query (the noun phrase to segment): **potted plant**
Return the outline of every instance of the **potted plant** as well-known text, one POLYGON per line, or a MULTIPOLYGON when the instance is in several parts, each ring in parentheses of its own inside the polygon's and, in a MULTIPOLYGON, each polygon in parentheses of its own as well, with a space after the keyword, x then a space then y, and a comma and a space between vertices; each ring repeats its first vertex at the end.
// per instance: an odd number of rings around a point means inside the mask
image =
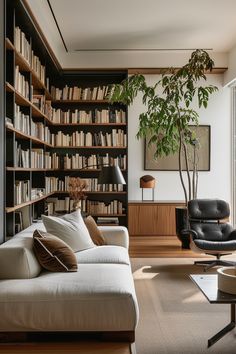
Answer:
POLYGON ((146 112, 141 113, 139 117, 139 129, 137 134, 137 138, 142 138, 149 137, 149 144, 155 144, 155 158, 169 155, 178 152, 179 173, 180 179, 184 194, 185 204, 185 219, 187 220, 186 213, 188 200, 192 199, 197 197, 197 185, 198 181, 197 164, 197 160, 198 142, 194 133, 190 128, 190 125, 199 125, 199 114, 193 107, 193 100, 195 99, 199 108, 203 107, 206 108, 211 95, 217 90, 217 86, 201 84, 206 80, 206 72, 211 71, 214 65, 213 61, 205 50, 198 49, 193 51, 187 64, 178 69, 172 68, 166 69, 154 86, 148 86, 144 76, 139 74, 129 77, 120 84, 116 84, 112 87, 109 98, 110 102, 120 102, 131 106, 137 94, 141 94, 143 103, 146 107, 146 112), (194 149, 194 158, 192 171, 190 171, 190 156, 188 151, 191 144, 194 149), (181 156, 184 157, 186 172, 183 168, 181 156), (184 176, 185 172, 187 176, 187 183, 185 183, 184 176))

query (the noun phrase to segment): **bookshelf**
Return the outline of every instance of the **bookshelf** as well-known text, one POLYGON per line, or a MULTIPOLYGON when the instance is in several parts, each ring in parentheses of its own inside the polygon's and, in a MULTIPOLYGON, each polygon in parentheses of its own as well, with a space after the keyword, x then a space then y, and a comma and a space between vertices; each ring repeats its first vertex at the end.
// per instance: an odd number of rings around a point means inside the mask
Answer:
MULTIPOLYGON (((4 143, 5 131, 5 123, 4 119, 5 115, 5 94, 6 96, 5 89, 5 56, 4 45, 0 45, 0 243, 4 242, 5 228, 5 208, 4 204, 5 186, 5 173, 4 169, 5 165, 5 147, 4 143)), ((4 0, 0 0, 0 43, 4 43, 5 38, 5 21, 4 17, 5 13, 5 7, 4 0)))
POLYGON ((22 228, 26 228, 43 213, 51 211, 70 212, 72 206, 67 187, 69 176, 84 178, 89 182, 89 188, 82 206, 84 212, 88 212, 95 217, 118 217, 120 225, 127 225, 127 185, 122 188, 115 186, 96 186, 101 164, 118 164, 127 182, 127 157, 128 153, 127 138, 127 108, 119 103, 111 105, 106 98, 110 85, 121 81, 127 77, 127 71, 85 70, 64 71, 58 67, 51 53, 26 9, 23 0, 15 1, 5 0, 6 8, 5 50, 3 54, 5 61, 3 88, 5 88, 3 121, 0 131, 4 136, 5 157, 4 161, 5 197, 1 196, 2 212, 5 238, 12 236, 22 228))

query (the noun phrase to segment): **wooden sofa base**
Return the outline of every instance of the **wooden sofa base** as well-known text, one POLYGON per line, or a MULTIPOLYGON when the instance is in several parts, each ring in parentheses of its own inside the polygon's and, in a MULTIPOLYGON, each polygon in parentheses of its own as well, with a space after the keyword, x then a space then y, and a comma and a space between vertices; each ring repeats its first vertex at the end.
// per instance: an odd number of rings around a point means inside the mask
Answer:
MULTIPOLYGON (((0 332, 0 343, 15 343, 46 342, 79 342, 83 341, 96 342, 125 342, 129 343, 130 354, 136 354, 135 339, 135 331, 122 331, 120 332, 0 332)), ((1 346, 0 349, 1 352, 1 346)))

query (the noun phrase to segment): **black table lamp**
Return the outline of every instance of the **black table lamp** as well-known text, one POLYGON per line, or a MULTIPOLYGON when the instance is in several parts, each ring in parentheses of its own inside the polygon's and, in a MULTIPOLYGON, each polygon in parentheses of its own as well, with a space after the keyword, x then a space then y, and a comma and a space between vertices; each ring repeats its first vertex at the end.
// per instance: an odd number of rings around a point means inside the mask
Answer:
POLYGON ((119 167, 120 166, 102 166, 101 168, 101 172, 99 173, 98 180, 98 184, 122 184, 122 185, 126 184, 126 182, 119 167))

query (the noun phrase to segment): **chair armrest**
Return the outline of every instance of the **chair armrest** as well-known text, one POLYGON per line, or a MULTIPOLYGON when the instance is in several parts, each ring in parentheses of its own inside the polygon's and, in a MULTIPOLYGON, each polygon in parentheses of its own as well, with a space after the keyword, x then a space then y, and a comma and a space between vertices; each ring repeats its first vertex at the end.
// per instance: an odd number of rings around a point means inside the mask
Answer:
POLYGON ((191 229, 183 229, 182 231, 181 229, 181 234, 184 235, 190 235, 194 238, 192 239, 198 238, 198 235, 196 231, 191 229))
POLYGON ((127 228, 123 226, 98 226, 99 230, 101 230, 103 236, 108 245, 115 245, 124 247, 128 249, 129 245, 129 236, 127 228))

